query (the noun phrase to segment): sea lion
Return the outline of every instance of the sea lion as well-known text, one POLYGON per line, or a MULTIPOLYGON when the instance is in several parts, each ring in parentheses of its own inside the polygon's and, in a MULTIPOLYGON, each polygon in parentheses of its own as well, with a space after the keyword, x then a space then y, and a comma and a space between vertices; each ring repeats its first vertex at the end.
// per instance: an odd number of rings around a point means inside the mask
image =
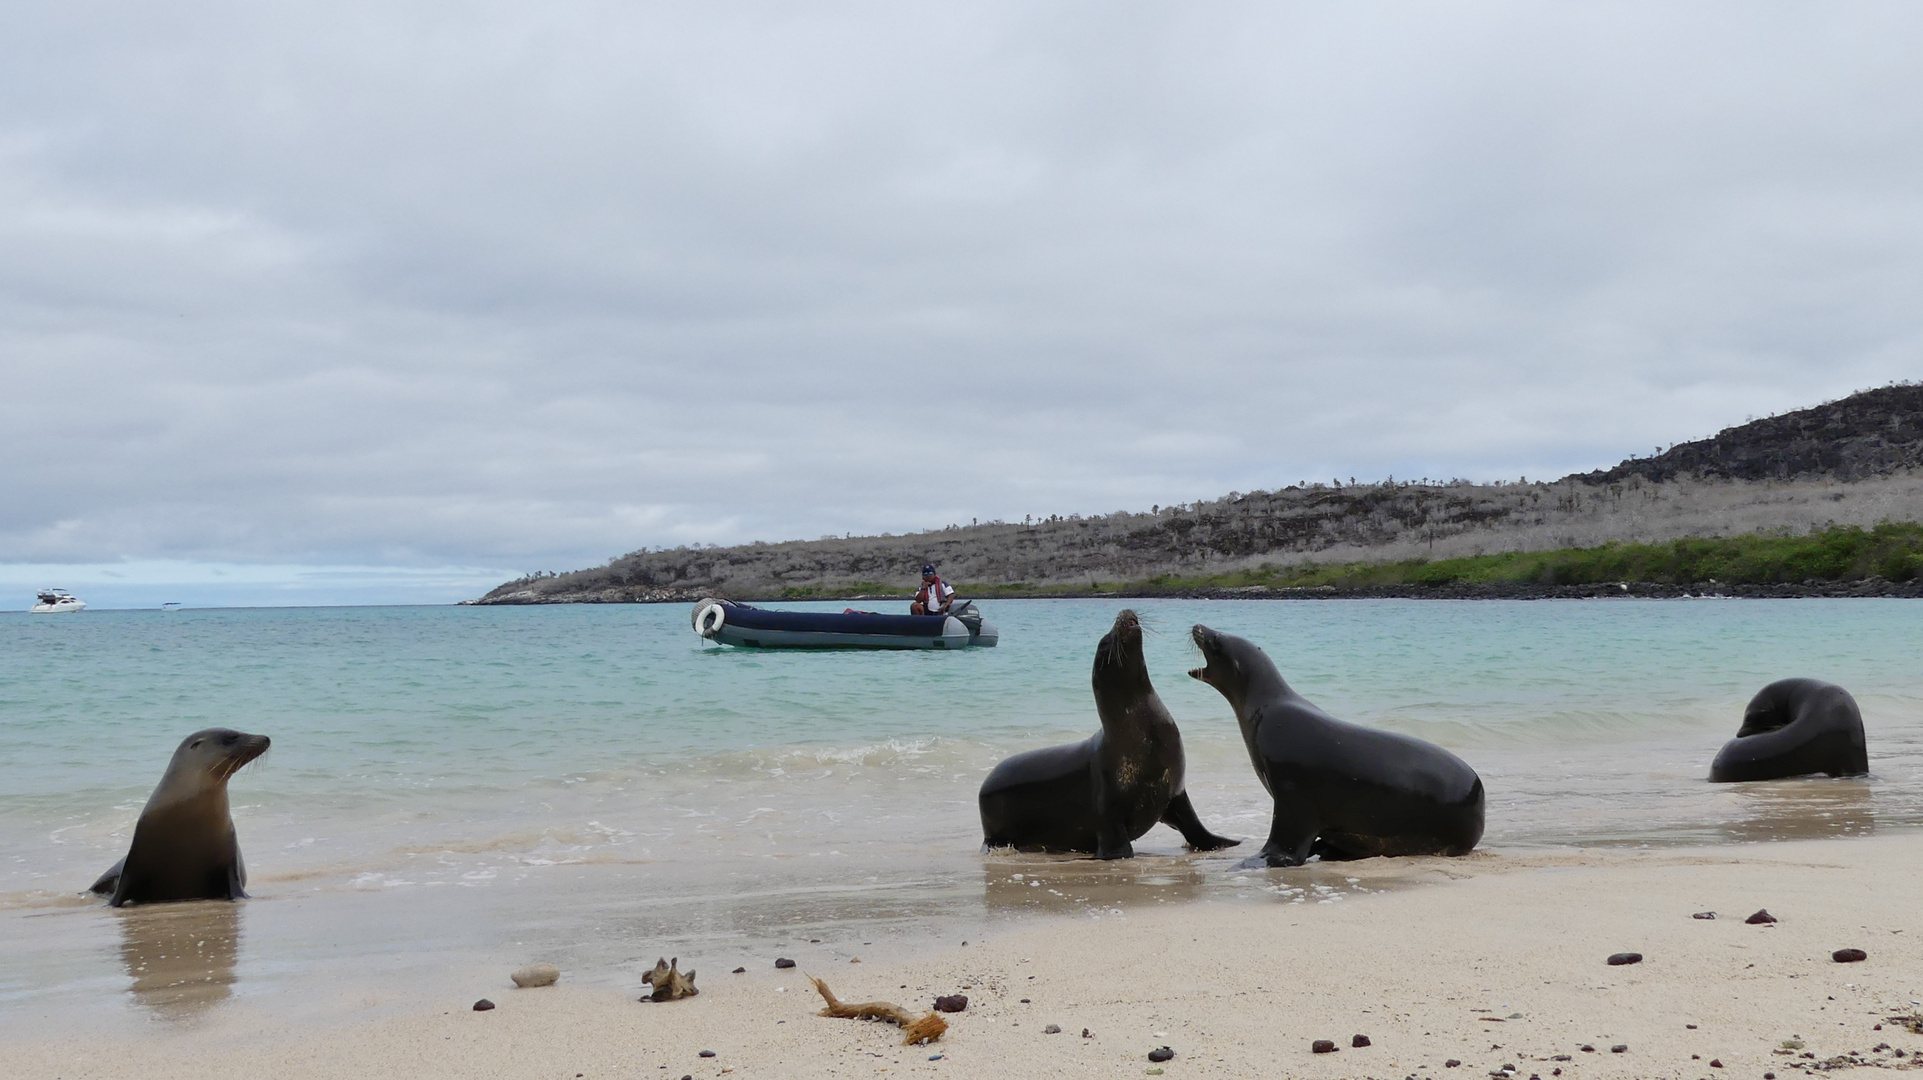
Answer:
POLYGON ((1179 730, 1151 684, 1143 654, 1141 626, 1135 612, 1123 609, 1096 649, 1091 680, 1102 729, 1083 742, 1028 751, 1005 759, 992 770, 980 789, 979 802, 986 847, 1010 846, 1026 850, 1092 853, 1101 860, 1133 857, 1132 842, 1160 821, 1178 830, 1193 850, 1214 850, 1240 843, 1211 833, 1200 822, 1184 789, 1185 759, 1179 730))
POLYGON ((229 809, 227 783, 233 773, 269 749, 269 737, 213 727, 190 735, 180 744, 137 821, 129 853, 91 886, 89 891, 109 896, 111 906, 186 900, 244 898, 245 871, 229 809))
POLYGON ((1453 754, 1422 739, 1353 725, 1336 719, 1292 691, 1264 652, 1249 641, 1196 625, 1191 632, 1207 663, 1189 674, 1219 690, 1234 709, 1255 770, 1275 802, 1270 835, 1261 851, 1239 867, 1302 865, 1312 854, 1330 860, 1392 855, 1462 855, 1476 847, 1484 829, 1484 789, 1477 772, 1453 754))
POLYGON ((1868 774, 1866 742, 1860 710, 1851 695, 1838 685, 1809 678, 1791 678, 1768 684, 1751 699, 1736 737, 1724 745, 1711 764, 1710 783, 1771 779, 1822 773, 1835 777, 1868 774))

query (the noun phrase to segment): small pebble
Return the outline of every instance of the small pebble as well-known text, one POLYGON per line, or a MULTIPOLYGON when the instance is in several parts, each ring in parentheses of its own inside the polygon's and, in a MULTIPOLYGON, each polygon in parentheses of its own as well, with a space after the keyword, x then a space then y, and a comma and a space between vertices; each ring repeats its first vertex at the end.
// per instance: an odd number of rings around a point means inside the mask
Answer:
POLYGON ((703 1050, 698 1052, 698 1056, 702 1058, 712 1058, 716 1057, 716 1052, 709 1050, 703 1050))
POLYGON ((796 962, 788 958, 777 958, 774 963, 774 967, 778 969, 790 969, 796 967, 796 962))
POLYGON ((1710 1067, 1719 1069, 1724 1067, 1723 1063, 1718 1059, 1712 1058, 1710 1062, 1710 1067))
POLYGON ((1551 1060, 1559 1062, 1573 1060, 1571 1055, 1565 1054, 1560 1054, 1552 1056, 1551 1060))
POLYGON ((1372 1045, 1371 1041, 1367 1035, 1357 1034, 1352 1037, 1351 1044, 1353 1048, 1361 1048, 1368 1047, 1372 1045))
POLYGON ((1030 999, 1026 998, 1021 998, 1019 1002, 1025 1004, 1030 1003, 1030 999))
POLYGON ((1145 1075, 1156 1076, 1164 1075, 1165 1070, 1159 1067, 1153 1067, 1145 1070, 1145 1075))
POLYGON ((1163 1046, 1149 1052, 1147 1056, 1149 1061, 1156 1062, 1165 1062, 1170 1060, 1175 1056, 1173 1050, 1167 1046, 1163 1046))
POLYGON ((1765 909, 1760 909, 1745 920, 1746 924, 1753 925, 1770 924, 1779 921, 1765 909))
POLYGON ((1607 959, 1607 965, 1618 966, 1636 964, 1641 962, 1643 958, 1642 954, 1634 952, 1623 952, 1610 955, 1607 959))
POLYGON ((1712 911, 1694 912, 1691 917, 1698 920, 1713 920, 1717 918, 1716 912, 1712 911))
POLYGON ((1461 1061, 1457 1059, 1447 1059, 1444 1064, 1445 1068, 1455 1068, 1461 1066, 1461 1061))
POLYGON ((1626 1053, 1628 1049, 1627 1044, 1614 1044, 1610 1049, 1610 1053, 1626 1053))
POLYGON ((747 972, 745 967, 738 967, 731 973, 739 974, 747 972))
POLYGON ((937 1053, 929 1056, 928 1060, 935 1061, 943 1060, 944 1055, 937 1053))
POLYGON ((862 962, 859 957, 854 957, 856 958, 851 958, 849 962, 852 964, 858 964, 862 962))
POLYGON ((560 971, 554 964, 538 963, 521 968, 513 972, 510 977, 517 987, 523 988, 546 987, 558 981, 560 971))
POLYGON ((1318 1054, 1323 1054, 1335 1052, 1337 1048, 1335 1044, 1332 1040, 1322 1039, 1312 1041, 1312 1052, 1318 1054))
POLYGON ((1867 953, 1861 949, 1849 948, 1833 951, 1832 958, 1836 963, 1849 963, 1867 960, 1867 953))
POLYGON ((1686 1024, 1686 1028, 1690 1030, 1696 1030, 1699 1026, 1695 1024, 1686 1024))
POLYGON ((1084 1028, 1081 1033, 1081 1037, 1086 1039, 1093 1038, 1093 1036, 1090 1029, 1084 1028))
POLYGON ((475 1002, 473 1006, 473 1011, 489 1011, 496 1007, 494 1003, 487 999, 483 998, 475 1002))
POLYGON ((1764 1073, 1764 1080, 1776 1080, 1776 1074, 1772 1071, 1764 1073))
POLYGON ((1583 1052, 1592 1053, 1596 1052, 1596 1048, 1592 1045, 1588 1044, 1579 1045, 1579 1051, 1583 1052))
POLYGON ((1055 1024, 1047 1024, 1043 1030, 1044 1034, 1056 1034, 1062 1032, 1060 1026, 1055 1024))
POLYGON ((956 1013, 966 1010, 969 1000, 966 995, 955 994, 939 996, 934 999, 934 1007, 936 1011, 947 1013, 956 1013))

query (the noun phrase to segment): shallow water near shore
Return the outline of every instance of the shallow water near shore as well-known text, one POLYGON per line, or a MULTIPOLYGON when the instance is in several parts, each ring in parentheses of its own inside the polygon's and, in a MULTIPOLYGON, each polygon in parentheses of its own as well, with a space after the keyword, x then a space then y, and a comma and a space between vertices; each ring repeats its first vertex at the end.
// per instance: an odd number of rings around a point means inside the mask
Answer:
POLYGON ((1151 675, 1185 733, 1192 801, 1213 830, 1251 841, 1225 852, 1193 856, 1159 826, 1126 864, 980 852, 974 792, 989 766, 1010 752, 1083 738, 1097 727, 1087 681, 1093 646, 1122 602, 1071 600, 988 604, 1002 647, 956 653, 761 653, 707 646, 689 631, 686 607, 256 609, 0 617, 0 967, 0 1031, 71 1022, 189 1020, 234 999, 297 1002, 310 1016, 364 1009, 417 988, 501 984, 508 968, 554 958, 578 981, 632 987, 658 954, 693 958, 704 982, 785 954, 817 966, 959 940, 1034 917, 1125 918, 1132 906, 1214 899, 1313 904, 1396 882, 1385 862, 1233 873, 1267 830, 1268 808, 1225 702, 1184 672, 1198 661, 1185 632, 1196 621, 1256 640, 1300 692, 1338 716, 1439 741, 1478 768, 1489 792, 1487 851, 1551 846, 1737 843, 1853 835, 1923 824, 1923 604, 1903 600, 1466 602, 1378 601, 1141 601, 1151 675), (212 724, 271 734, 275 748, 230 785, 255 901, 112 911, 76 893, 123 852, 139 809, 182 735, 212 724), (1872 778, 1708 786, 1706 767, 1758 687, 1790 674, 1833 679, 1858 697, 1869 729, 1872 778))

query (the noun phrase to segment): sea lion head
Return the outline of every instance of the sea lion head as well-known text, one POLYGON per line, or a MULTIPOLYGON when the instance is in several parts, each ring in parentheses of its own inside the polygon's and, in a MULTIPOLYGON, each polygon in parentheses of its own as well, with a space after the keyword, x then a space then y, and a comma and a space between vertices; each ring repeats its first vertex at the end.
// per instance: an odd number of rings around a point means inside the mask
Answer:
POLYGON ((1842 687, 1819 680, 1807 678, 1790 678, 1771 683, 1756 694, 1747 705, 1737 739, 1782 729, 1809 711, 1812 703, 1840 696, 1854 704, 1842 687))
POLYGON ((1138 614, 1129 608, 1118 613, 1109 632, 1102 637, 1096 649, 1092 677, 1099 686, 1106 683, 1120 689, 1138 684, 1152 692, 1143 650, 1143 634, 1138 614))
POLYGON ((222 789, 235 772, 265 752, 271 746, 269 737, 222 728, 209 728, 187 736, 177 748, 155 796, 157 801, 164 795, 167 801, 190 799, 211 790, 222 789))
POLYGON ((1273 666, 1259 647, 1244 638, 1215 631, 1198 623, 1192 628, 1191 637, 1204 658, 1204 665, 1190 670, 1190 676, 1215 688, 1238 707, 1250 691, 1252 683, 1261 682, 1266 686, 1268 680, 1281 681, 1273 666))

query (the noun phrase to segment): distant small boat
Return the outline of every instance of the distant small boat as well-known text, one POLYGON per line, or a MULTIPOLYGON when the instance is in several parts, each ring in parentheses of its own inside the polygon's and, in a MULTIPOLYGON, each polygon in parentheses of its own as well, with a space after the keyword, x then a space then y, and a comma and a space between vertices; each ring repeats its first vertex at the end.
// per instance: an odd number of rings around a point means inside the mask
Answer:
POLYGON ((161 606, 161 610, 166 611, 172 611, 179 610, 182 606, 182 602, 164 602, 161 606))
POLYGON ((720 599, 707 599, 696 605, 692 615, 693 630, 702 638, 745 648, 858 649, 954 649, 995 646, 998 642, 997 629, 983 619, 972 603, 963 603, 950 615, 895 615, 848 610, 840 613, 772 610, 720 599))
POLYGON ((51 613, 74 612, 82 610, 86 607, 85 602, 62 589, 47 589, 40 591, 37 595, 38 602, 29 609, 33 613, 51 613))

